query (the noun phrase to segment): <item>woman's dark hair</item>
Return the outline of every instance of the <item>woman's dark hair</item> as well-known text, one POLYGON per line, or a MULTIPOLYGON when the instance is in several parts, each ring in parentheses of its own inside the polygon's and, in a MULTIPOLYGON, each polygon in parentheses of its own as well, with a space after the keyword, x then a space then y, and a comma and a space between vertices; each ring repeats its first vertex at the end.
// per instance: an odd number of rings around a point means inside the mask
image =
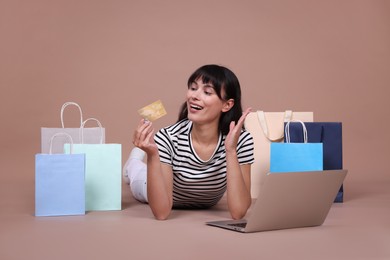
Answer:
MULTIPOLYGON (((234 99, 234 105, 229 111, 222 113, 219 123, 219 129, 222 134, 228 134, 230 122, 234 121, 236 124, 242 115, 241 94, 240 84, 237 77, 232 71, 225 67, 217 65, 212 64, 210 65, 205 65, 196 70, 189 78, 187 83, 188 87, 193 83, 202 78, 203 83, 205 84, 209 83, 212 84, 219 98, 226 101, 230 99, 234 99), (222 89, 224 92, 224 96, 222 96, 222 89)), ((178 121, 188 118, 187 101, 182 106, 179 115, 178 121)))

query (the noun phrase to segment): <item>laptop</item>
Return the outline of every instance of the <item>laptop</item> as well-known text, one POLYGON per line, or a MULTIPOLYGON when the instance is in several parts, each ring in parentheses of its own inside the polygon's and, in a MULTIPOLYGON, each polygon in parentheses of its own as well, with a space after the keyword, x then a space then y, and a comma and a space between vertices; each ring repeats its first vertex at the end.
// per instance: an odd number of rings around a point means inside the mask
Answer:
POLYGON ((323 224, 327 216, 337 194, 347 174, 347 170, 327 170, 323 171, 287 172, 283 173, 269 173, 266 175, 257 198, 251 210, 247 219, 237 220, 223 220, 206 222, 207 225, 218 227, 245 233, 275 230, 306 227, 319 226, 323 224))

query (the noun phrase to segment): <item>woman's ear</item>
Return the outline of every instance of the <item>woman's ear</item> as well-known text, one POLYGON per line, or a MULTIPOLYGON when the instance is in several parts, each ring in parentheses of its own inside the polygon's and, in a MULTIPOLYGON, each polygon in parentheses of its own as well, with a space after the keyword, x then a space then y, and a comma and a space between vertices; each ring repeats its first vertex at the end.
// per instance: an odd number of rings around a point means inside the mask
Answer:
POLYGON ((228 112, 234 105, 234 99, 230 99, 226 101, 225 101, 223 105, 222 112, 228 112))

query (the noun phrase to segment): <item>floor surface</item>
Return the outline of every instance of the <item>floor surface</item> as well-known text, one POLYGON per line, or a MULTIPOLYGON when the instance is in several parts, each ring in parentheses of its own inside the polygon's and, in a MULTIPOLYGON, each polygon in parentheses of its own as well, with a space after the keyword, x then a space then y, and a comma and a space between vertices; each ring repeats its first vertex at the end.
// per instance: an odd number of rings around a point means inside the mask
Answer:
POLYGON ((158 221, 154 219, 148 206, 132 199, 128 187, 123 186, 123 207, 121 211, 88 212, 85 216, 53 217, 34 217, 34 174, 29 160, 25 166, 12 164, 10 160, 3 160, 0 187, 0 260, 27 259, 165 259, 341 259, 346 260, 371 259, 390 260, 390 182, 360 182, 348 177, 344 183, 345 193, 345 202, 333 204, 324 225, 317 227, 242 234, 204 225, 206 221, 230 218, 224 200, 213 209, 192 211, 182 210, 173 211, 169 219, 165 221, 158 221))

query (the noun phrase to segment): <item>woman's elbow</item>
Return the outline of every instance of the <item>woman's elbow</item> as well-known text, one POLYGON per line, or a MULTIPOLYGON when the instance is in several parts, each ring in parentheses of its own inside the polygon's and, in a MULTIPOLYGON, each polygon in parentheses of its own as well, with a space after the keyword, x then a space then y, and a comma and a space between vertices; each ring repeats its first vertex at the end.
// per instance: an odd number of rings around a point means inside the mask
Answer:
POLYGON ((171 210, 171 208, 167 208, 167 209, 154 210, 152 209, 153 214, 156 220, 167 220, 170 214, 171 210))
POLYGON ((246 214, 249 207, 243 207, 243 208, 232 210, 230 210, 230 212, 232 219, 237 220, 244 218, 246 214))
POLYGON ((238 220, 244 218, 246 214, 246 211, 241 211, 243 212, 231 212, 231 216, 233 220, 238 220))
POLYGON ((251 205, 251 203, 248 203, 248 204, 242 207, 237 208, 233 209, 230 209, 230 212, 232 219, 236 220, 244 218, 248 210, 251 205))
POLYGON ((167 220, 169 216, 169 214, 154 214, 155 219, 158 220, 167 220))

